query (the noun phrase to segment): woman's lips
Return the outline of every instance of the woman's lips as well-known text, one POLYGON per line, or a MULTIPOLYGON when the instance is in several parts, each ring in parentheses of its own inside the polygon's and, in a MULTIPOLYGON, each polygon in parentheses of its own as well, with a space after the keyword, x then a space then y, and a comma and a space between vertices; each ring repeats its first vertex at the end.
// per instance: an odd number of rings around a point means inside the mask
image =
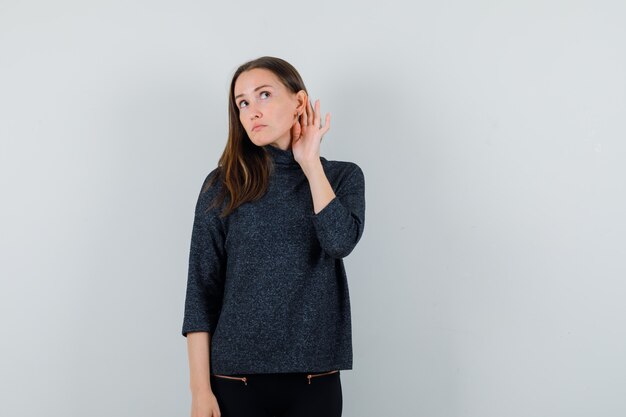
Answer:
POLYGON ((266 126, 267 125, 260 125, 252 129, 252 131, 255 131, 262 128, 266 126))

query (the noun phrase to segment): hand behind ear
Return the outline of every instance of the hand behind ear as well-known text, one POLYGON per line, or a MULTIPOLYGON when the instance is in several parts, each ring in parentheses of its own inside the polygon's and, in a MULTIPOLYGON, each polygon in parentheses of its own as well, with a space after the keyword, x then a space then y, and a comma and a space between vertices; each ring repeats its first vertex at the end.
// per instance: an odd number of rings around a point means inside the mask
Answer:
POLYGON ((291 129, 291 136, 292 140, 291 142, 292 144, 298 140, 300 139, 301 133, 301 126, 299 118, 296 118, 296 119, 291 129))

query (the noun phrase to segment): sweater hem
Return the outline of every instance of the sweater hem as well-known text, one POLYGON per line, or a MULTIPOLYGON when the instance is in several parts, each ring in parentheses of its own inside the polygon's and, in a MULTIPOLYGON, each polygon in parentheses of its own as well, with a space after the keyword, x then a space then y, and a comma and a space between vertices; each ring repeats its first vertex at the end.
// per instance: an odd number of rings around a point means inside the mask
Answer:
POLYGON ((315 372, 322 372, 332 370, 352 370, 352 361, 344 362, 324 364, 319 363, 313 366, 300 366, 284 367, 262 366, 234 365, 217 365, 211 369, 211 374, 233 375, 242 374, 253 374, 276 373, 292 373, 315 372))

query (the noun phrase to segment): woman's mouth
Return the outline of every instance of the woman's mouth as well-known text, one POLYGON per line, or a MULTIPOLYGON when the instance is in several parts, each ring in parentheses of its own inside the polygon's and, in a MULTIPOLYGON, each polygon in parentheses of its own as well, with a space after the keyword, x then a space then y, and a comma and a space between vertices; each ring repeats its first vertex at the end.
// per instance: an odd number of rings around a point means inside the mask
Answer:
POLYGON ((263 128, 263 127, 267 127, 264 125, 259 125, 257 126, 252 129, 252 131, 256 131, 263 128))

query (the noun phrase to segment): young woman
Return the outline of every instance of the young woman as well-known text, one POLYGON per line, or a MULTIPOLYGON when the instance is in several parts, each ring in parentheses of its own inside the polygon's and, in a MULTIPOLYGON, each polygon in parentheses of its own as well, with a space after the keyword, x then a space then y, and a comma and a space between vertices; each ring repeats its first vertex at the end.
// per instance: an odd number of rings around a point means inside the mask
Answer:
POLYGON ((332 161, 320 156, 320 142, 330 126, 330 115, 326 114, 325 125, 321 125, 319 100, 312 106, 302 79, 294 67, 282 59, 266 56, 245 63, 236 70, 230 86, 228 140, 217 167, 207 175, 197 201, 192 234, 182 335, 187 337, 192 397, 192 417, 320 416, 337 417, 343 412, 340 370, 352 369, 351 317, 347 280, 343 260, 355 247, 363 234, 365 209, 364 174, 354 162, 332 161))

